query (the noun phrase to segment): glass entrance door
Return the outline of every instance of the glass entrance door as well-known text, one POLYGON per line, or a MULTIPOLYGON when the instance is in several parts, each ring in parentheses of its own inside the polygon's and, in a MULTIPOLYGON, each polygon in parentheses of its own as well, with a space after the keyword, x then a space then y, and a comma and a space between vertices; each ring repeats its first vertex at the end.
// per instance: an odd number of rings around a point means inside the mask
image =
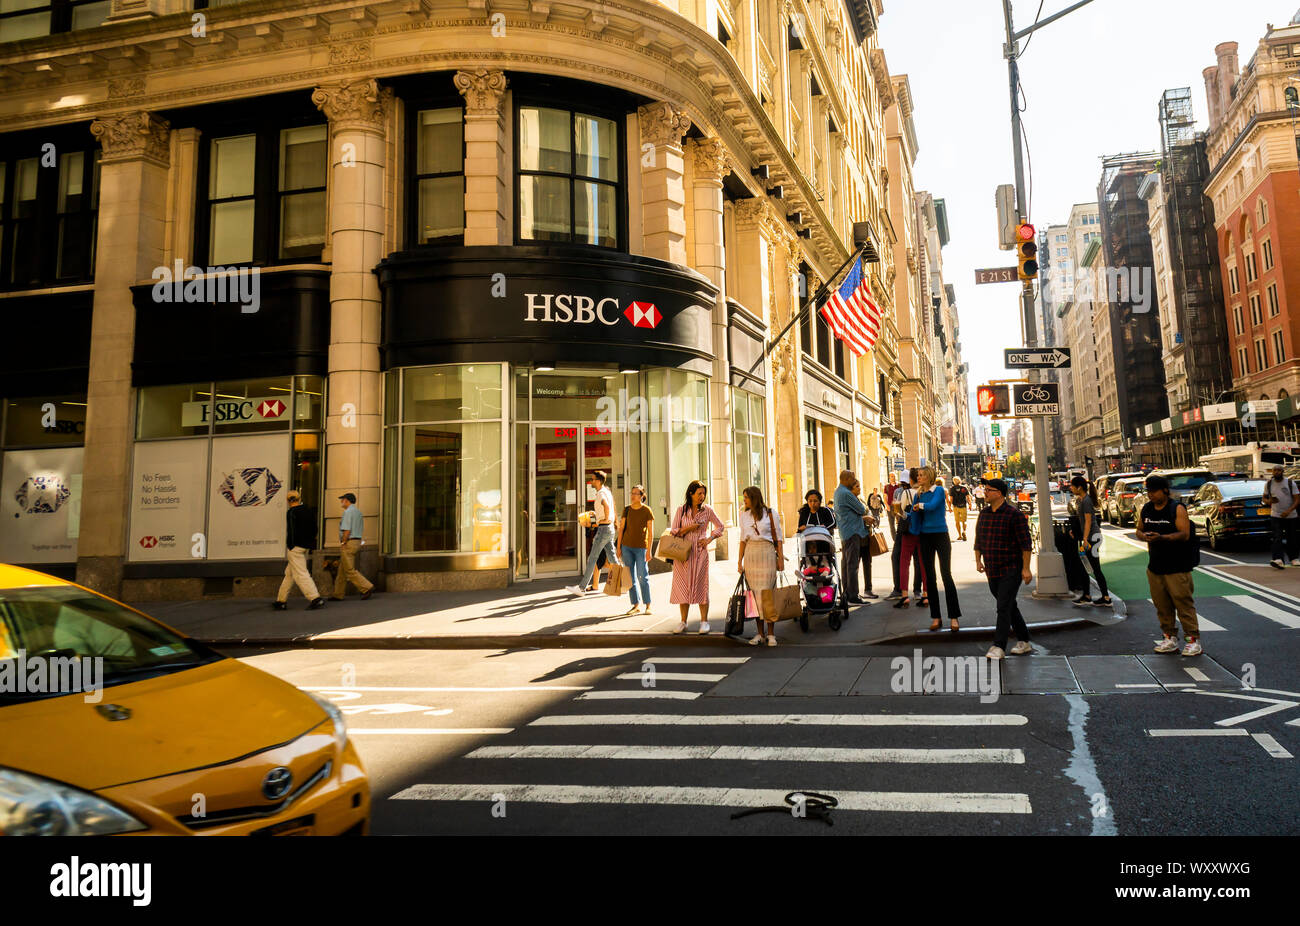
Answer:
POLYGON ((580 428, 538 424, 534 429, 534 512, 534 575, 575 574, 582 549, 577 518, 585 506, 585 490, 579 476, 580 428))

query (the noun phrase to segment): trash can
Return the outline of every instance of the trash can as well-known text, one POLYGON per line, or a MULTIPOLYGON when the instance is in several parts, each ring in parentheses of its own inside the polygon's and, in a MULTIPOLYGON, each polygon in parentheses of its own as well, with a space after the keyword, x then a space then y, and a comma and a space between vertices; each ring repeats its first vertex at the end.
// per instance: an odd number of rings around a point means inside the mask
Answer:
POLYGON ((1054 546, 1063 555, 1065 572, 1069 587, 1073 591, 1088 591, 1090 587, 1089 576, 1078 551, 1078 543, 1071 534, 1071 520, 1067 519, 1053 519, 1054 546))

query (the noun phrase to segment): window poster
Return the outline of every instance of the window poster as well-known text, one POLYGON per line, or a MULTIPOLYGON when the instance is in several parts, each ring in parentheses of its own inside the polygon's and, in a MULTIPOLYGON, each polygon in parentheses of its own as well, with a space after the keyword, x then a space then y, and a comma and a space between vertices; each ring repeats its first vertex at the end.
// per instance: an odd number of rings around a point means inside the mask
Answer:
POLYGON ((76 562, 80 511, 83 449, 79 447, 7 452, 4 456, 0 485, 0 514, 4 527, 0 532, 0 561, 23 564, 76 562))
POLYGON ((128 560, 134 562, 189 560, 202 557, 206 552, 202 534, 204 530, 204 504, 207 468, 208 440, 172 440, 143 442, 135 444, 131 490, 128 560))
POLYGON ((213 440, 208 489, 208 558, 213 560, 280 559, 285 555, 285 529, 286 495, 290 486, 290 442, 288 434, 276 434, 217 438, 213 440))

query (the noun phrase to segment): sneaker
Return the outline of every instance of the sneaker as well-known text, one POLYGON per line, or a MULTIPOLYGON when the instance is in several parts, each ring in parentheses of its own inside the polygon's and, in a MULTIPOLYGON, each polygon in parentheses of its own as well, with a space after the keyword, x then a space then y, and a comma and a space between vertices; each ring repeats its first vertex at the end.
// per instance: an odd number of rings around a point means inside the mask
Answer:
POLYGON ((1004 658, 1005 654, 1004 650, 1000 647, 994 646, 989 649, 986 655, 986 659, 1000 660, 1004 658))
POLYGON ((1174 653, 1178 652, 1179 648, 1176 638, 1165 636, 1161 641, 1157 641, 1154 652, 1159 653, 1174 653))
POLYGON ((864 593, 863 597, 866 599, 879 600, 879 595, 875 594, 868 590, 868 591, 864 593))
POLYGON ((1033 650, 1031 644, 1026 641, 1018 641, 1015 645, 1010 648, 1007 652, 1012 655, 1019 655, 1032 654, 1033 650))
POLYGON ((360 596, 361 600, 369 600, 373 593, 373 587, 364 591, 360 596))
POLYGON ((276 610, 285 610, 287 606, 286 602, 280 601, 274 601, 272 604, 272 608, 276 610))
POLYGON ((1088 594, 1083 594, 1074 600, 1072 604, 1079 606, 1091 604, 1092 600, 1088 594))
POLYGON ((748 645, 754 646, 763 645, 765 638, 763 635, 757 634, 747 641, 748 645))
POLYGON ((700 626, 698 633, 702 635, 710 633, 710 625, 708 621, 704 621, 700 626))
POLYGON ((325 602, 324 598, 318 597, 308 605, 308 610, 313 610, 321 608, 325 606, 325 602))
POLYGON ((1112 601, 1108 595, 1106 597, 1097 599, 1091 603, 1095 607, 1113 607, 1112 601))
POLYGON ((643 606, 642 613, 646 615, 650 615, 652 613, 650 604, 647 603, 643 606))
POLYGON ((570 586, 565 589, 572 595, 578 597, 584 597, 586 593, 586 589, 578 585, 570 586))
POLYGON ((634 615, 640 612, 640 606, 634 603, 629 609, 624 612, 624 616, 629 616, 634 615))
POLYGON ((777 640, 774 634, 767 636, 767 647, 773 647, 777 646, 777 640))
POLYGON ((1270 565, 1277 569, 1281 570, 1285 568, 1281 560, 1279 559, 1274 559, 1270 561, 1270 565))
POLYGON ((680 634, 684 632, 687 628, 687 623, 684 621, 671 631, 674 634, 680 634))
POLYGON ((1180 654, 1185 657, 1196 656, 1202 654, 1203 650, 1198 640, 1193 639, 1186 642, 1180 654))
POLYGON ((902 597, 901 592, 897 590, 895 590, 888 595, 887 595, 885 600, 895 600, 902 597))

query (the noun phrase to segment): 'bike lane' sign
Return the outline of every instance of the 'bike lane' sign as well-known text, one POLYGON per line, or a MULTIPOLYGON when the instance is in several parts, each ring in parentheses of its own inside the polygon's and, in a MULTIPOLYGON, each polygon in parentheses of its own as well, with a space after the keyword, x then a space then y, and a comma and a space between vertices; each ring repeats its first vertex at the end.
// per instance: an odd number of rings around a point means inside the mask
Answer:
POLYGON ((1059 384, 1048 382, 1044 383, 1027 383, 1016 384, 1011 387, 1012 397, 1012 414, 1016 417, 1031 417, 1054 416, 1060 414, 1059 391, 1059 384))

